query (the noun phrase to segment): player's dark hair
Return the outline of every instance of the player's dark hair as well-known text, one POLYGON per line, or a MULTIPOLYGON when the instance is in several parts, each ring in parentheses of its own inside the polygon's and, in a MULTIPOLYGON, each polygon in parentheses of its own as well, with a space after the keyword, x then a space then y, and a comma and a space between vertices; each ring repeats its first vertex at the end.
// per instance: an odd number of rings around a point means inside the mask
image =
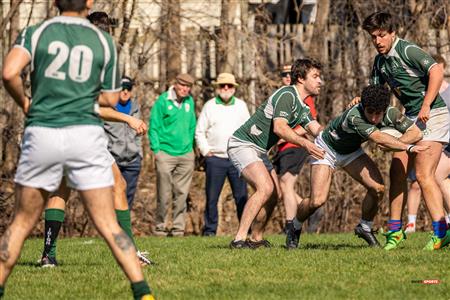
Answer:
POLYGON ((291 85, 292 85, 296 84, 299 78, 301 79, 305 79, 307 74, 310 70, 314 68, 320 70, 321 70, 322 66, 319 62, 313 59, 305 58, 307 59, 299 59, 295 60, 292 66, 291 73, 291 85))
POLYGON ((101 29, 109 33, 110 31, 110 27, 111 23, 109 17, 107 13, 102 11, 97 11, 88 15, 87 17, 90 22, 101 29))
POLYGON ((378 113, 386 111, 387 107, 389 106, 390 102, 391 95, 389 90, 385 87, 381 85, 371 85, 366 87, 362 90, 361 99, 361 103, 364 109, 369 111, 371 113, 378 113))
POLYGON ((60 12, 60 13, 69 11, 76 12, 81 12, 86 9, 86 0, 55 0, 55 4, 60 12))
POLYGON ((364 19, 362 27, 365 31, 370 32, 374 30, 385 30, 391 33, 395 31, 396 31, 396 24, 394 20, 394 19, 390 13, 382 11, 380 11, 372 14, 364 19))
POLYGON ((438 54, 434 54, 436 55, 432 55, 432 58, 439 64, 443 64, 444 69, 445 69, 447 64, 445 59, 440 55, 438 54))

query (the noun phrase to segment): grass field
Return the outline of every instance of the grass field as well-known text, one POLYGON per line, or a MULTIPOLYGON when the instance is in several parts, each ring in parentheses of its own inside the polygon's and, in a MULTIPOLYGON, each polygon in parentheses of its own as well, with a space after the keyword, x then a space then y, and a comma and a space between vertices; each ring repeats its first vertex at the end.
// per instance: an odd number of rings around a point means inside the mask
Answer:
MULTIPOLYGON (((430 253, 421 250, 430 236, 425 233, 411 235, 400 250, 389 252, 365 247, 362 241, 350 234, 302 235, 302 249, 288 252, 283 247, 284 236, 268 236, 274 248, 254 250, 228 250, 229 237, 206 238, 198 237, 172 238, 138 238, 137 242, 140 249, 148 250, 152 259, 157 262, 157 266, 145 268, 145 273, 158 299, 361 299, 450 299, 450 248, 430 253), (416 282, 424 279, 438 279, 441 283, 431 285, 416 282)), ((32 239, 27 242, 19 262, 7 284, 5 299, 132 299, 129 284, 122 275, 103 241, 97 239, 76 238, 59 240, 58 245, 59 267, 52 269, 40 269, 37 264, 43 242, 39 239, 32 239)))

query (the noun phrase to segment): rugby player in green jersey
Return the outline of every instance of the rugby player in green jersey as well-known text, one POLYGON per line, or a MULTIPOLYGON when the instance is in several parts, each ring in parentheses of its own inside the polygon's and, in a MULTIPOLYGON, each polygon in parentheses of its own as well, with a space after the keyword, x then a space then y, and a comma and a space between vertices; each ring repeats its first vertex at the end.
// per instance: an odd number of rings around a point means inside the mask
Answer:
POLYGON ((378 203, 382 200, 384 193, 384 186, 382 177, 376 165, 368 155, 361 149, 361 144, 369 140, 374 142, 389 150, 400 151, 406 150, 410 153, 420 153, 429 147, 412 145, 423 137, 419 128, 410 120, 403 115, 397 108, 389 106, 390 94, 388 90, 381 86, 368 86, 362 92, 361 103, 350 108, 334 119, 328 125, 315 140, 316 145, 325 150, 325 159, 313 158, 311 162, 311 195, 299 204, 297 212, 297 218, 300 223, 304 222, 317 209, 324 204, 327 200, 333 172, 336 167, 341 167, 353 178, 364 186, 368 190, 362 202, 362 219, 355 229, 355 234, 363 239, 372 247, 380 246, 372 230, 373 221, 378 209, 378 203), (383 127, 391 127, 404 134, 398 139, 378 130, 383 127))
POLYGON ((96 102, 104 106, 113 106, 117 103, 120 86, 117 52, 112 37, 91 24, 86 18, 89 10, 93 5, 93 0, 56 0, 55 3, 62 15, 24 29, 19 36, 14 47, 6 57, 3 69, 3 79, 5 87, 27 116, 20 158, 15 177, 16 187, 16 203, 13 221, 0 239, 0 295, 3 294, 5 283, 18 259, 25 240, 38 220, 44 208, 49 193, 57 189, 63 177, 66 177, 68 186, 79 191, 82 200, 94 224, 107 243, 120 266, 130 281, 135 299, 153 299, 151 293, 140 266, 133 243, 117 222, 114 211, 112 189, 114 181, 107 146, 107 139, 101 121, 96 112, 96 102), (23 84, 20 74, 29 63, 31 68, 31 78, 32 102, 24 94, 23 84))
POLYGON ((386 235, 386 241, 385 250, 395 249, 406 237, 402 228, 401 216, 404 205, 406 201, 407 185, 406 177, 409 171, 414 164, 419 185, 423 192, 425 202, 432 219, 434 235, 424 249, 431 250, 437 250, 450 243, 450 237, 444 217, 443 198, 436 179, 435 174, 444 144, 449 142, 449 114, 442 97, 439 92, 443 79, 443 70, 431 56, 414 44, 396 36, 394 20, 393 16, 386 12, 376 12, 366 18, 363 23, 363 27, 370 35, 372 42, 379 54, 375 57, 371 79, 371 84, 387 84, 404 107, 406 116, 415 121, 417 125, 423 132, 423 138, 417 145, 427 145, 430 149, 414 156, 404 152, 395 153, 391 164, 390 177, 391 182, 389 194, 390 204, 390 220, 388 221, 389 231, 386 235))
POLYGON ((262 246, 269 247, 270 243, 263 239, 264 229, 280 196, 278 177, 267 155, 267 151, 278 142, 280 138, 302 147, 315 157, 323 159, 323 151, 303 136, 307 133, 304 129, 300 134, 292 129, 298 125, 300 125, 313 135, 317 136, 322 127, 311 115, 309 107, 303 101, 308 95, 319 95, 321 84, 320 71, 321 67, 320 63, 307 59, 299 59, 293 63, 291 75, 292 81, 290 86, 285 86, 275 91, 240 128, 235 131, 228 143, 228 154, 231 161, 238 171, 256 191, 248 200, 244 209, 236 236, 230 244, 230 248, 254 248, 262 246), (247 241, 247 234, 253 222, 251 238, 247 241))
MULTIPOLYGON (((57 239, 65 217, 65 211, 66 203, 70 196, 71 191, 63 180, 59 188, 55 193, 51 193, 44 212, 45 225, 44 228, 44 247, 40 263, 42 267, 54 267, 58 265, 56 258, 57 239)), ((127 200, 126 193, 127 188, 125 179, 123 177, 120 170, 113 157, 111 155, 111 161, 114 180, 113 192, 114 198, 114 206, 117 219, 120 226, 130 238, 136 246, 132 231, 130 211, 127 200)), ((147 133, 147 125, 141 120, 132 116, 119 112, 110 107, 99 107, 99 115, 104 121, 120 122, 125 123, 133 129, 138 136, 147 133)), ((90 22, 106 32, 110 33, 110 21, 108 15, 104 12, 98 11, 86 16, 90 22)), ((146 256, 146 252, 140 252, 138 249, 137 255, 142 267, 153 263, 146 256)))

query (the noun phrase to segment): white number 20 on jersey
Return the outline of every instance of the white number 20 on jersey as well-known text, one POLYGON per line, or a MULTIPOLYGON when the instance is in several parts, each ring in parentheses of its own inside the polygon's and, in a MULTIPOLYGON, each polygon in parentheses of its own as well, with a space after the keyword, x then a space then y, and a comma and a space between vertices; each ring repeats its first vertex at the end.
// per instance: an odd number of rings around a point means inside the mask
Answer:
POLYGON ((60 41, 52 41, 48 47, 48 53, 56 56, 46 69, 45 72, 45 77, 61 80, 66 80, 66 73, 59 70, 69 59, 68 66, 68 75, 70 79, 76 82, 84 82, 89 79, 91 72, 93 60, 93 53, 91 49, 83 45, 77 45, 71 49, 64 43, 60 41))

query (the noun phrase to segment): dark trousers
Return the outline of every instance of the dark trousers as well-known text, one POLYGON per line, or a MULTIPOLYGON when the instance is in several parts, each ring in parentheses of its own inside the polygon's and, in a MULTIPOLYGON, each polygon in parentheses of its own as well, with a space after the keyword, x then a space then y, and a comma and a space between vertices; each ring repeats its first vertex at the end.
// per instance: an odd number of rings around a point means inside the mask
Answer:
POLYGON ((141 168, 141 159, 139 155, 135 160, 125 165, 118 165, 120 171, 125 180, 127 185, 126 189, 126 193, 129 210, 133 209, 132 208, 138 180, 141 168))
POLYGON ((247 200, 247 185, 244 179, 239 177, 237 169, 233 165, 228 159, 213 156, 209 157, 206 157, 205 161, 206 169, 205 167, 206 175, 206 206, 204 216, 205 223, 203 233, 206 234, 216 234, 218 223, 218 214, 217 203, 224 184, 225 178, 228 178, 236 204, 238 219, 240 220, 243 210, 247 200))

